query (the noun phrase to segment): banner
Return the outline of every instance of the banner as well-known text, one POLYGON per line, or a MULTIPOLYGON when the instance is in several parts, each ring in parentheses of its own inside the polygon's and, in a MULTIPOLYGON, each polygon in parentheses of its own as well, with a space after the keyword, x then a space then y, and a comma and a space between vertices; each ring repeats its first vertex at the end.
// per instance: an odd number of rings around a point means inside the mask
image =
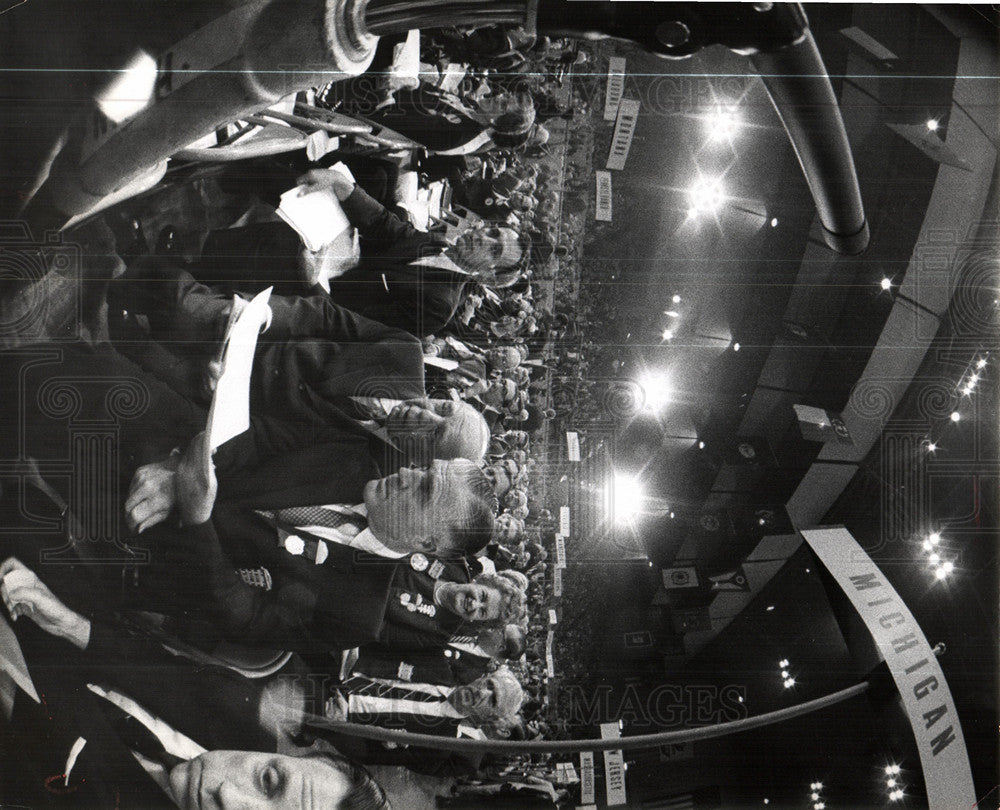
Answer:
POLYGON ((624 90, 626 59, 621 57, 610 57, 609 63, 605 105, 603 116, 604 121, 615 121, 624 90))
POLYGON ((553 653, 554 631, 550 629, 547 634, 545 651, 546 653, 546 660, 547 676, 551 678, 555 676, 555 669, 553 653))
POLYGON ((580 455, 579 436, 577 432, 567 432, 566 435, 568 458, 569 461, 580 461, 580 455))
POLYGON ((560 521, 560 526, 559 533, 565 537, 570 535, 570 510, 569 506, 562 506, 560 509, 560 513, 559 517, 560 521))
POLYGON ((562 595, 563 587, 563 568, 555 568, 553 571, 553 595, 559 597, 562 595))
POLYGON ((595 785, 594 756, 593 752, 588 751, 579 753, 581 784, 581 804, 588 805, 592 805, 595 801, 595 785))
POLYGON ((612 222, 612 196, 611 173, 605 170, 599 170, 595 171, 596 193, 595 220, 608 222, 612 222))
POLYGON ((832 440, 848 445, 853 445, 853 440, 847 427, 840 414, 828 411, 817 407, 795 404, 793 408, 796 414, 800 433, 805 440, 826 443, 832 440))
POLYGON ((557 534, 555 538, 556 554, 556 567, 562 569, 567 568, 567 562, 565 540, 564 536, 557 534))
POLYGON ((868 628, 895 681, 915 736, 921 762, 929 807, 933 810, 949 810, 960 807, 974 807, 976 799, 965 742, 953 699, 937 659, 911 612, 880 570, 844 527, 803 530, 801 534, 849 598, 868 628))
POLYGON ((677 566, 661 569, 661 575, 664 588, 668 589, 695 588, 699 587, 699 581, 696 568, 693 566, 677 566))
POLYGON ((624 168, 629 152, 636 124, 639 108, 639 101, 630 99, 623 99, 620 104, 617 121, 614 133, 610 152, 606 166, 608 170, 620 170, 624 168))
MULTIPOLYGON (((604 751, 606 786, 606 802, 608 806, 622 805, 627 803, 624 773, 624 761, 622 749, 604 751)), ((601 724, 601 739, 614 739, 620 737, 620 728, 618 722, 601 724)))

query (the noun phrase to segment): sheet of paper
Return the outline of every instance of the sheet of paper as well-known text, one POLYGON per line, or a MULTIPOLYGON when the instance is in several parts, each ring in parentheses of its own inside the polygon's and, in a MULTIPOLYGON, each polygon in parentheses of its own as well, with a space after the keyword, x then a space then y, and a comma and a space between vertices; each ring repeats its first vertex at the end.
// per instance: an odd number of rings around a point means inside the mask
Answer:
MULTIPOLYGON (((22 651, 12 628, 4 616, 0 615, 0 672, 4 673, 36 702, 41 702, 29 673, 22 651)), ((22 572, 14 571, 7 575, 8 578, 22 572)))
POLYGON ((268 301, 273 288, 269 287, 249 302, 231 325, 225 341, 222 372, 217 384, 209 414, 207 429, 208 433, 206 445, 209 451, 249 429, 249 391, 254 355, 260 328, 265 323, 268 313, 268 301))
POLYGON ((351 227, 346 215, 332 190, 326 189, 303 194, 298 186, 282 194, 277 214, 297 232, 308 249, 314 252, 333 241, 336 237, 351 227))

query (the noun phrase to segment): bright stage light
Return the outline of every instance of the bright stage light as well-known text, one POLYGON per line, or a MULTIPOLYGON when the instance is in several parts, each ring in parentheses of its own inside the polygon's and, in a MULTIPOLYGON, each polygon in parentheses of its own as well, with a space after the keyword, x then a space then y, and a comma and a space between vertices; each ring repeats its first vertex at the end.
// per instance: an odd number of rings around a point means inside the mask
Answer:
POLYGON ((882 290, 887 291, 891 289, 892 283, 891 279, 887 277, 883 277, 880 282, 880 286, 882 290))
POLYGON ((645 408, 651 410, 658 410, 671 401, 673 393, 673 389, 669 379, 663 374, 650 374, 645 375, 639 380, 639 384, 643 390, 645 399, 645 408))
POLYGON ((934 119, 927 119, 926 126, 929 131, 933 132, 937 130, 939 126, 938 121, 934 119))
POLYGON ((976 369, 980 369, 984 368, 987 364, 987 359, 985 358, 981 358, 977 361, 976 365, 976 369))
POLYGON ((733 110, 721 107, 705 118, 710 142, 720 142, 732 139, 739 129, 740 122, 739 115, 733 110))
POLYGON ((928 552, 932 550, 933 546, 929 540, 925 540, 922 544, 923 550, 928 552))
POLYGON ((669 329, 665 329, 662 333, 662 340, 668 341, 672 339, 674 335, 673 331, 669 329))
POLYGON ((932 545, 936 545, 940 543, 941 539, 941 536, 939 532, 934 532, 929 535, 927 539, 932 545))
POLYGON ((672 303, 676 304, 680 303, 682 299, 680 295, 676 294, 672 296, 672 303))
POLYGON ((930 442, 927 446, 927 450, 930 452, 934 452, 937 450, 937 446, 935 442, 930 442))
POLYGON ((614 522, 619 523, 625 523, 631 521, 641 512, 644 496, 639 482, 636 477, 620 473, 615 473, 613 481, 612 500, 614 522))
POLYGON ((718 179, 705 178, 699 180, 693 184, 689 191, 690 212, 699 213, 714 213, 720 208, 726 198, 721 183, 718 179))
POLYGON ((936 579, 940 580, 944 580, 948 575, 944 567, 940 567, 936 569, 935 574, 936 579))
POLYGON ((953 411, 950 416, 951 421, 956 423, 960 421, 961 417, 960 413, 957 411, 953 411))
POLYGON ((947 561, 943 563, 942 568, 946 575, 951 574, 954 570, 954 563, 951 561, 947 561))
POLYGON ((940 560, 940 555, 935 552, 929 555, 928 560, 930 563, 936 565, 940 560))

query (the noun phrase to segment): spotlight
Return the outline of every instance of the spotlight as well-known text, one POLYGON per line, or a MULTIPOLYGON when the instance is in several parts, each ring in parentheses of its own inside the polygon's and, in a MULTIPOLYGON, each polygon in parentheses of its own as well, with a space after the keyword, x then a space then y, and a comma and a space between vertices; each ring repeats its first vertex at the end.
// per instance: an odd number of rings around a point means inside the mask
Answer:
POLYGON ((896 785, 896 780, 893 778, 889 778, 886 782, 887 787, 895 787, 896 785))
POLYGON ((970 396, 973 392, 975 385, 971 382, 970 382, 963 387, 962 392, 965 396, 970 396))
POLYGON ((668 341, 672 339, 674 335, 673 331, 669 329, 665 329, 662 333, 662 339, 668 341))
POLYGON ((695 215, 699 213, 714 213, 720 208, 725 198, 724 192, 721 183, 718 179, 706 178, 696 182, 689 191, 689 201, 691 206, 689 214, 693 211, 695 215))
POLYGON ((657 410, 671 401, 673 392, 672 386, 665 374, 651 374, 645 375, 639 380, 639 384, 643 390, 645 399, 645 407, 650 410, 657 410))
POLYGON ((937 130, 939 125, 937 119, 927 119, 926 126, 929 131, 933 132, 937 130))
POLYGON ((735 111, 718 107, 716 111, 707 117, 706 121, 710 142, 721 142, 725 140, 731 140, 738 130, 740 121, 735 111))
POLYGON ((960 421, 961 417, 960 413, 957 411, 951 412, 950 419, 951 421, 956 423, 960 421))
POLYGON ((941 535, 937 532, 932 532, 928 537, 928 541, 933 545, 938 545, 941 540, 941 535))
POLYGON ((676 294, 672 296, 672 303, 676 304, 680 303, 682 299, 681 299, 680 295, 676 294))
POLYGON ((776 218, 772 218, 770 222, 770 226, 773 228, 777 227, 778 223, 778 219, 776 218))
POLYGON ((928 560, 932 565, 936 565, 940 560, 940 555, 935 552, 929 555, 928 560))
POLYGON ((922 544, 922 547, 924 551, 928 551, 928 552, 932 550, 933 546, 929 540, 925 540, 922 544))
POLYGON ((741 347, 740 343, 737 342, 733 344, 733 351, 736 352, 740 351, 741 347))
POLYGON ((891 289, 892 283, 891 279, 887 277, 883 277, 880 282, 880 286, 882 290, 887 291, 891 289))
POLYGON ((935 452, 937 449, 937 445, 933 442, 929 442, 927 446, 927 450, 930 452, 935 452))
POLYGON ((976 365, 976 369, 980 369, 984 368, 987 364, 987 359, 985 358, 981 358, 977 361, 976 365))
POLYGON ((811 792, 811 799, 815 801, 817 801, 820 797, 818 793, 817 792, 813 792, 812 794, 811 792))
POLYGON ((680 315, 680 313, 674 310, 667 310, 669 311, 664 311, 664 314, 672 318, 678 318, 680 315))
POLYGON ((783 659, 783 660, 779 662, 779 667, 785 668, 785 667, 789 666, 789 662, 788 659, 783 659))
POLYGON ((954 570, 954 563, 951 561, 947 561, 942 564, 942 569, 946 575, 951 574, 954 570))
POLYGON ((705 448, 705 442, 703 441, 699 441, 698 444, 698 448, 701 450, 705 448))
POLYGON ((947 573, 944 567, 938 567, 935 572, 935 577, 939 580, 943 580, 947 577, 947 573))
POLYGON ((786 689, 791 687, 795 685, 795 681, 796 682, 794 678, 789 678, 784 682, 784 686, 786 689))
POLYGON ((782 677, 787 679, 789 676, 789 672, 786 670, 782 670, 781 675, 782 673, 782 677))
POLYGON ((616 523, 626 523, 633 519, 640 513, 644 499, 642 491, 637 478, 619 473, 615 473, 612 486, 612 493, 613 515, 616 523))

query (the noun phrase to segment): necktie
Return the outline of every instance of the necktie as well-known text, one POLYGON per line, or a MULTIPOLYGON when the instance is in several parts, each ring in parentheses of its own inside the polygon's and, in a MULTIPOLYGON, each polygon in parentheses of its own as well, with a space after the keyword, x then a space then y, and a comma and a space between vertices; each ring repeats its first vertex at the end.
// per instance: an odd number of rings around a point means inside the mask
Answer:
POLYGON ((304 556, 312 562, 320 563, 327 558, 327 551, 324 540, 328 539, 334 542, 343 542, 354 538, 366 527, 363 516, 348 510, 341 510, 319 506, 285 508, 271 511, 257 509, 256 512, 289 536, 283 538, 283 545, 289 553, 304 556), (324 530, 329 530, 330 534, 324 534, 324 530))
POLYGON ((346 693, 360 696, 389 698, 400 701, 406 700, 433 703, 445 702, 445 696, 429 694, 427 691, 412 689, 401 683, 383 683, 360 676, 355 676, 350 678, 337 688, 346 693))
POLYGON ((162 765, 167 772, 184 760, 168 752, 157 736, 141 722, 110 701, 100 700, 100 706, 115 732, 130 749, 149 759, 162 765))

